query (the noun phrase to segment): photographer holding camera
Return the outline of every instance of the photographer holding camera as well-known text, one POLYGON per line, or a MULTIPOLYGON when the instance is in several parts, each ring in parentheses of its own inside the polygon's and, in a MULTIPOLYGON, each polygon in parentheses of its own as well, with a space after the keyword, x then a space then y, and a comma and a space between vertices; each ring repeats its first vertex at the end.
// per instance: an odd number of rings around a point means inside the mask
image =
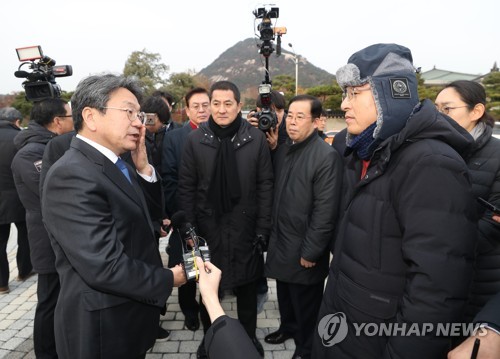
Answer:
MULTIPOLYGON (((275 150, 278 146, 282 144, 289 138, 286 129, 286 121, 284 121, 286 114, 286 102, 284 96, 279 92, 273 89, 270 94, 271 98, 271 105, 270 110, 276 114, 276 122, 274 126, 265 131, 267 141, 270 149, 275 150)), ((252 126, 259 128, 259 118, 255 115, 261 112, 263 107, 260 95, 256 102, 256 109, 247 115, 247 119, 252 126)))

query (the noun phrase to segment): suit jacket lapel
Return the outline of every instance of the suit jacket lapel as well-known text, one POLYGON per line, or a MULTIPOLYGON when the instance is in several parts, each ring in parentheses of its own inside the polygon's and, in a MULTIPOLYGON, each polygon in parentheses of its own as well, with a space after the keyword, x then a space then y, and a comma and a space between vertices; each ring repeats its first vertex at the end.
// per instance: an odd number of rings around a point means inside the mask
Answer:
MULTIPOLYGON (((113 163, 109 159, 96 149, 83 141, 75 137, 72 141, 71 146, 83 153, 89 160, 102 170, 103 174, 109 178, 121 191, 138 205, 142 207, 144 202, 142 201, 136 191, 118 167, 113 163)), ((129 167, 129 171, 133 176, 133 174, 129 167)), ((143 209, 147 211, 147 207, 143 209)))

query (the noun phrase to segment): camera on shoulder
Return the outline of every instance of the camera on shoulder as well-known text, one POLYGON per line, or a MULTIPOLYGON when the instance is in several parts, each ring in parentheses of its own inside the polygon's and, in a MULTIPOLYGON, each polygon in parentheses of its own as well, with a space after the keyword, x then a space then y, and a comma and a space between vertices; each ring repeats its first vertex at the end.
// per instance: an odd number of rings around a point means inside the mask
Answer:
POLYGON ((25 91, 25 96, 27 101, 34 102, 52 98, 59 98, 61 95, 61 88, 56 82, 55 77, 66 77, 72 75, 72 65, 60 65, 56 66, 56 61, 48 56, 44 55, 41 46, 30 46, 16 49, 19 61, 22 62, 17 70, 14 74, 16 78, 27 78, 22 84, 25 91), (25 71, 20 69, 27 64, 31 72, 25 71))

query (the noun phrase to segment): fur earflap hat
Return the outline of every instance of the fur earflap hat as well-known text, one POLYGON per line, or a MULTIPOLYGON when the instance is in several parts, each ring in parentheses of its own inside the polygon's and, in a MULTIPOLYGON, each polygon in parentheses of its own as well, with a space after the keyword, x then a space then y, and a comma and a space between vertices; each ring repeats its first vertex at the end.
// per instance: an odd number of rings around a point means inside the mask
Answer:
POLYGON ((375 100, 378 115, 373 137, 381 141, 401 131, 419 101, 418 97, 416 72, 412 62, 411 51, 406 47, 395 44, 374 44, 355 53, 348 59, 348 63, 337 71, 336 75, 338 83, 344 91, 347 86, 355 87, 369 83, 375 100))

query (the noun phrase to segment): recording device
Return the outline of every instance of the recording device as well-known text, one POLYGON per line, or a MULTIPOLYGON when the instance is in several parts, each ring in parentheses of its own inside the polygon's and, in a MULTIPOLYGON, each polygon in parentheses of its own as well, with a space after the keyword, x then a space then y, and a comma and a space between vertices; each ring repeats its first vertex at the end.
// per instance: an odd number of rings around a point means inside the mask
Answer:
POLYGON ((72 65, 63 65, 55 66, 56 62, 55 60, 43 54, 41 46, 30 46, 32 47, 17 48, 16 51, 19 59, 22 63, 14 74, 16 78, 27 78, 22 84, 25 91, 26 100, 34 102, 52 98, 59 98, 61 95, 61 88, 56 82, 55 77, 66 77, 72 75, 72 65), (31 72, 20 70, 24 65, 28 65, 31 72))
POLYGON ((151 126, 155 124, 155 120, 157 115, 155 114, 157 113, 147 113, 145 114, 146 116, 145 123, 143 123, 147 126, 151 126))
POLYGON ((279 7, 274 7, 265 6, 255 10, 253 13, 255 17, 255 21, 262 19, 260 23, 256 27, 259 33, 259 38, 262 42, 257 45, 260 49, 259 53, 265 58, 265 80, 258 87, 262 108, 260 112, 255 113, 255 116, 258 120, 258 128, 265 132, 275 128, 278 122, 276 113, 271 109, 272 101, 271 93, 272 89, 272 83, 269 74, 269 57, 274 51, 273 41, 277 38, 276 53, 278 57, 281 53, 281 36, 286 33, 286 28, 273 26, 272 19, 279 19, 279 7))
POLYGON ((497 207, 491 203, 480 197, 477 197, 477 201, 484 207, 487 209, 491 210, 495 215, 500 215, 500 208, 498 207, 497 207))
POLYGON ((181 247, 183 251, 183 265, 187 281, 197 281, 199 277, 199 269, 196 263, 196 257, 201 257, 204 262, 210 261, 210 253, 208 245, 205 239, 197 235, 194 228, 191 223, 187 222, 185 211, 178 211, 171 217, 171 224, 174 229, 177 230, 180 236, 181 243, 181 247), (188 246, 187 241, 191 240, 192 246, 188 246))
POLYGON ((262 83, 258 88, 259 92, 260 99, 262 106, 261 111, 255 113, 254 115, 258 120, 258 128, 264 132, 269 131, 270 128, 275 129, 277 124, 277 114, 271 109, 272 101, 271 92, 272 88, 271 84, 262 83))

